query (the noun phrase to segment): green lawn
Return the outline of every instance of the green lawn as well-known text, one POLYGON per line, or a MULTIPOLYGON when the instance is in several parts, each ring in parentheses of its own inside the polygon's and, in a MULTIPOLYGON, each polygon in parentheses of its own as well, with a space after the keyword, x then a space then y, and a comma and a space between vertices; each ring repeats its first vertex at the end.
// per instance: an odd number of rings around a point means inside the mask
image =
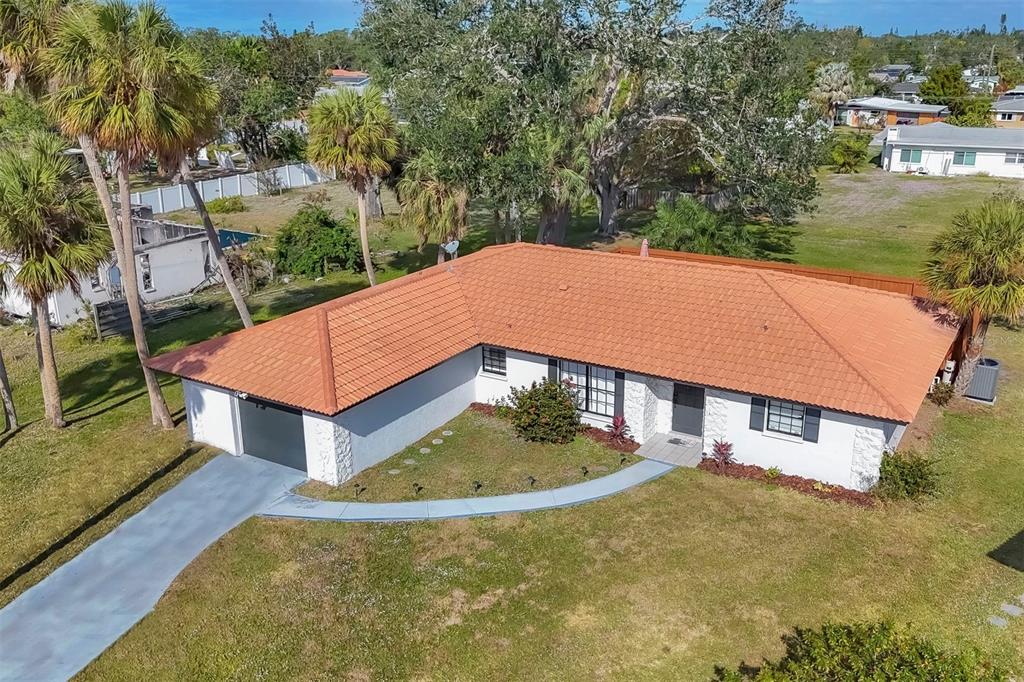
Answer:
POLYGON ((985 554, 1024 527, 1024 471, 1019 444, 1024 441, 1024 351, 1020 334, 994 329, 989 349, 1008 369, 997 405, 990 408, 961 403, 941 416, 931 450, 943 473, 942 494, 935 500, 868 510, 824 501, 760 483, 719 477, 699 470, 680 470, 624 494, 575 508, 493 518, 401 524, 352 524, 252 519, 217 543, 181 575, 154 611, 86 670, 81 679, 195 678, 440 679, 708 679, 715 664, 734 665, 780 654, 780 636, 792 627, 841 620, 889 618, 911 626, 952 648, 972 643, 1000 663, 1024 672, 1024 621, 1000 631, 984 621, 1003 602, 1024 592, 1024 574, 991 561, 985 554))
POLYGON ((976 205, 998 190, 1010 188, 1013 183, 1004 179, 981 177, 942 178, 893 174, 873 167, 856 174, 844 175, 821 173, 822 195, 813 214, 801 216, 796 226, 799 233, 795 240, 797 262, 813 265, 908 276, 916 276, 926 257, 928 243, 937 232, 949 225, 953 216, 965 208, 976 205))
POLYGON ((510 424, 498 418, 469 410, 404 450, 364 471, 339 488, 314 481, 300 487, 299 492, 305 495, 330 500, 375 502, 484 496, 553 488, 581 482, 615 471, 639 461, 638 456, 622 454, 581 435, 566 445, 531 443, 517 438, 510 424), (419 451, 424 447, 430 450, 426 455, 419 451), (439 438, 443 443, 433 444, 439 438), (422 487, 417 493, 416 484, 422 487))

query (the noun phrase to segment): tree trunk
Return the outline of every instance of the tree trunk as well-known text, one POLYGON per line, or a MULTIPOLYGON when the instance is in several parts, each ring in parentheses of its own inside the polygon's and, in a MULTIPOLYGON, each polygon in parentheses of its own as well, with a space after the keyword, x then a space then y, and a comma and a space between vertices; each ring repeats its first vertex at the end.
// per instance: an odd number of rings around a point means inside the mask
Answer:
POLYGON ((16 430, 18 426, 17 416, 10 384, 2 351, 0 348, 0 401, 2 401, 5 418, 5 425, 4 432, 16 430))
POLYGON ((369 282, 371 287, 376 285, 376 280, 368 241, 367 208, 367 193, 365 187, 358 192, 357 201, 359 228, 362 251, 369 282))
POLYGON ((121 251, 119 259, 126 303, 129 310, 134 341, 147 388, 149 397, 153 424, 166 429, 174 429, 174 424, 168 409, 155 373, 147 365, 150 355, 143 322, 134 249, 133 229, 130 200, 129 170, 127 154, 120 154, 117 166, 117 180, 121 213, 120 235, 121 239, 121 251))
POLYGON ((383 217, 384 213, 381 198, 381 182, 379 178, 374 177, 371 181, 368 196, 368 202, 367 213, 369 218, 374 219, 379 219, 383 217))
POLYGON ((50 326, 48 302, 44 297, 41 301, 33 303, 37 326, 37 331, 41 353, 40 375, 41 381, 45 416, 55 428, 63 428, 66 424, 63 418, 63 414, 50 326))
POLYGON ((611 237, 617 234, 618 230, 616 216, 622 191, 608 175, 603 175, 598 178, 596 186, 596 192, 598 196, 599 218, 599 226, 598 233, 603 236, 611 237))
POLYGON ((522 225, 521 216, 517 201, 513 201, 509 203, 508 212, 508 225, 511 232, 512 241, 517 242, 522 242, 522 225))
POLYGON ((536 242, 540 244, 549 244, 562 245, 565 241, 569 221, 571 217, 571 209, 568 202, 544 201, 541 206, 541 210, 537 237, 536 242))
POLYGON ((187 160, 182 159, 179 165, 179 172, 190 194, 204 226, 209 244, 222 275, 224 283, 235 305, 244 327, 249 328, 253 326, 253 321, 244 299, 238 287, 220 244, 219 237, 210 217, 204 201, 191 174, 187 160))
POLYGON ((443 244, 439 242, 437 249, 437 264, 441 264, 445 262, 445 252, 443 244))
POLYGON ((500 209, 495 207, 492 214, 493 220, 493 227, 495 244, 501 244, 505 242, 504 235, 504 221, 500 209))

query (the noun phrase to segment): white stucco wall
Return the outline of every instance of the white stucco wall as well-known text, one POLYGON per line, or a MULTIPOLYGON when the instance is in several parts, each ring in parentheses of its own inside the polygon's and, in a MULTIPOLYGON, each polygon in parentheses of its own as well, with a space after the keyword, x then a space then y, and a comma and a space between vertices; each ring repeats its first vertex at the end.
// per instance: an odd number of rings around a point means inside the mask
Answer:
POLYGON ((904 173, 917 170, 923 166, 929 174, 951 176, 985 174, 999 177, 1024 178, 1024 164, 1005 163, 1006 150, 966 150, 976 152, 975 164, 971 166, 953 165, 954 149, 896 141, 887 144, 884 148, 884 167, 891 172, 904 173), (903 148, 922 150, 921 162, 900 162, 900 153, 903 148))
POLYGON ((786 435, 749 429, 750 396, 710 388, 706 390, 705 411, 705 450, 709 450, 715 438, 733 443, 736 461, 766 468, 777 467, 783 472, 865 491, 877 481, 877 471, 886 442, 886 421, 822 410, 818 441, 814 443, 786 435))
POLYGON ((237 437, 235 399, 233 393, 222 389, 188 380, 182 380, 190 439, 222 449, 230 454, 237 455, 241 452, 237 437))
MULTIPOLYGON (((477 347, 460 354, 380 394, 342 412, 335 418, 335 422, 349 432, 353 473, 371 466, 406 447, 465 410, 476 398, 475 382, 480 364, 480 352, 477 347)), ((313 455, 307 451, 307 458, 313 455)))
POLYGON ((503 377, 483 372, 481 349, 477 347, 474 351, 477 356, 476 402, 493 403, 508 395, 511 387, 520 387, 528 386, 532 383, 544 381, 548 375, 548 358, 536 355, 513 350, 506 350, 506 376, 503 377))
POLYGON ((307 474, 310 478, 334 485, 338 485, 353 476, 355 472, 354 468, 351 437, 351 432, 338 424, 336 420, 304 410, 303 415, 303 426, 304 444, 306 456, 307 474))

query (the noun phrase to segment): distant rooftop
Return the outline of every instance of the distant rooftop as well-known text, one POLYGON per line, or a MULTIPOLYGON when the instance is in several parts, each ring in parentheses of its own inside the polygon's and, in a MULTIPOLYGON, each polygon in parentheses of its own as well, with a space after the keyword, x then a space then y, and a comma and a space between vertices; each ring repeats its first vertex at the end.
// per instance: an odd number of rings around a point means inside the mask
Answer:
POLYGON ((885 110, 912 113, 925 113, 938 114, 946 110, 946 106, 940 105, 918 104, 890 98, 872 96, 868 97, 852 99, 846 102, 843 106, 850 108, 854 108, 874 110, 885 110))
POLYGON ((888 142, 943 146, 947 147, 984 148, 1004 150, 1024 150, 1024 129, 960 127, 941 122, 918 126, 898 126, 888 130, 888 142), (895 140, 890 134, 896 134, 895 140))
POLYGON ((998 113, 1024 113, 1024 96, 1013 97, 1001 98, 992 104, 992 111, 998 113))

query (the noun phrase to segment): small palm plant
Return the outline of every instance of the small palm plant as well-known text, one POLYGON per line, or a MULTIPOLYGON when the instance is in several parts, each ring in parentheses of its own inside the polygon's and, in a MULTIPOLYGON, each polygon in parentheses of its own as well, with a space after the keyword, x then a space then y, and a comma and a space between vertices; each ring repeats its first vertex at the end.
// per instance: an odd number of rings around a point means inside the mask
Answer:
POLYGON ((9 284, 31 302, 36 320, 41 360, 40 368, 45 414, 55 428, 65 426, 50 328, 49 295, 70 288, 76 295, 79 290, 79 276, 94 271, 109 258, 111 244, 103 226, 103 214, 95 193, 87 181, 79 175, 72 159, 63 153, 65 145, 57 136, 40 134, 30 139, 27 151, 4 149, 0 154, 0 250, 15 262, 0 262, 0 294, 9 284))
POLYGON ((438 246, 437 262, 443 262, 445 255, 443 244, 456 238, 461 238, 466 230, 468 194, 465 188, 444 178, 439 158, 428 149, 407 162, 397 186, 397 191, 401 204, 401 218, 415 230, 419 239, 418 250, 421 251, 429 239, 436 239, 438 246))
POLYGON ((311 108, 309 119, 309 140, 307 155, 310 161, 321 170, 335 173, 339 179, 345 179, 357 195, 360 237, 367 275, 371 286, 376 284, 369 246, 367 220, 367 194, 374 180, 390 173, 390 163, 398 155, 399 147, 396 121, 384 101, 380 89, 371 85, 361 94, 348 90, 324 97, 311 108))
POLYGON ((956 216, 951 226, 936 237, 930 247, 930 256, 922 272, 922 278, 934 297, 962 316, 977 314, 984 318, 1001 317, 1011 320, 1019 319, 1024 312, 1024 198, 1011 193, 997 193, 977 208, 967 209, 956 216))

